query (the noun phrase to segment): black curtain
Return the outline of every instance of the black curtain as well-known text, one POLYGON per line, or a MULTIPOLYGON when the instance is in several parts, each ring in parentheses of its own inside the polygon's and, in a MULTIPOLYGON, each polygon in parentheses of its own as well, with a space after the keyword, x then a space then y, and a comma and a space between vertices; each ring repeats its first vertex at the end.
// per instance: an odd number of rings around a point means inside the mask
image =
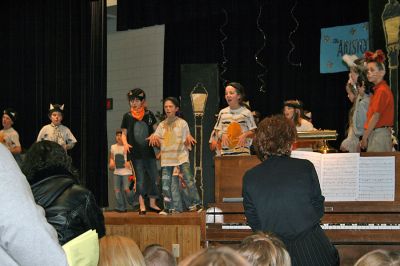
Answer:
POLYGON ((281 112, 283 101, 290 99, 299 99, 304 102, 305 108, 312 111, 314 127, 324 129, 336 129, 339 134, 338 141, 331 143, 337 148, 344 137, 347 126, 348 112, 351 107, 344 88, 348 78, 348 73, 319 74, 320 28, 358 23, 368 21, 368 1, 358 0, 346 2, 346 6, 336 1, 278 1, 254 0, 244 1, 226 0, 160 1, 152 0, 153 14, 143 1, 118 0, 118 29, 122 30, 165 23, 164 78, 164 96, 180 96, 180 65, 192 63, 219 63, 221 73, 225 55, 226 59, 226 71, 221 75, 220 98, 220 107, 226 106, 223 84, 224 80, 241 82, 244 86, 252 109, 260 111, 265 116, 281 112), (293 33, 291 38, 295 47, 288 61, 288 56, 291 46, 288 39, 291 32, 293 33), (221 30, 228 36, 224 44, 225 54, 222 48, 221 41, 224 37, 221 30), (265 92, 260 91, 262 83, 259 78, 265 81, 265 92), (292 15, 299 21, 299 28, 295 30, 296 24, 292 15), (261 9, 259 28, 256 21, 261 9), (263 49, 264 38, 260 30, 264 31, 266 44, 263 49), (259 50, 258 63, 254 57, 259 50), (151 18, 143 18, 151 12, 151 18), (139 10, 143 11, 140 15, 136 14, 139 10), (301 62, 301 67, 294 65, 301 62), (227 21, 226 27, 221 26, 227 21))
POLYGON ((100 205, 108 206, 107 179, 107 147, 105 98, 106 100, 106 7, 105 0, 92 1, 86 0, 69 0, 13 1, 3 1, 4 12, 2 25, 4 36, 1 42, 1 60, 3 67, 1 72, 3 84, 0 108, 12 107, 18 111, 18 118, 14 127, 19 133, 23 148, 27 149, 36 139, 38 133, 42 126, 49 123, 48 113, 49 103, 56 103, 65 104, 63 124, 69 127, 79 142, 70 152, 75 166, 80 170, 82 181, 95 195, 100 205))

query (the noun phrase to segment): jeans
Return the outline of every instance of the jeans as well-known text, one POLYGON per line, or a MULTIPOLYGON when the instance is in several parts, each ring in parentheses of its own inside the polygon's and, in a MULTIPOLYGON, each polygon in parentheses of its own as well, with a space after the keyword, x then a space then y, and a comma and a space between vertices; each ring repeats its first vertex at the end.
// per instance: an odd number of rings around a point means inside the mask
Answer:
POLYGON ((136 179, 136 194, 143 196, 147 194, 147 192, 144 186, 145 182, 146 172, 150 179, 149 198, 155 198, 155 199, 159 198, 159 193, 158 188, 157 179, 159 175, 155 158, 148 159, 133 159, 133 166, 135 171, 136 179))
POLYGON ((162 167, 162 190, 164 206, 165 209, 171 210, 173 209, 180 212, 183 210, 181 196, 179 190, 179 182, 178 177, 173 175, 173 172, 174 166, 164 166, 166 167, 162 167))
POLYGON ((129 188, 129 179, 128 181, 129 176, 127 175, 117 175, 113 175, 115 197, 116 199, 117 206, 116 207, 117 210, 124 211, 127 209, 126 203, 127 200, 128 204, 133 205, 134 197, 133 190, 132 192, 129 188), (124 195, 122 191, 126 192, 124 193, 124 195), (126 201, 125 200, 126 197, 126 201))
POLYGON ((193 174, 192 174, 189 163, 183 163, 183 164, 179 166, 182 173, 183 174, 183 178, 186 184, 186 188, 182 189, 182 193, 185 204, 188 207, 195 205, 200 205, 201 203, 200 197, 197 189, 193 174))
POLYGON ((182 213, 183 209, 182 198, 184 202, 186 207, 201 204, 201 202, 193 176, 191 172, 189 163, 184 163, 179 166, 181 174, 183 175, 183 179, 186 184, 186 188, 180 189, 180 184, 178 176, 173 176, 173 172, 174 166, 168 166, 162 167, 162 190, 164 198, 164 207, 167 209, 174 209, 182 213))

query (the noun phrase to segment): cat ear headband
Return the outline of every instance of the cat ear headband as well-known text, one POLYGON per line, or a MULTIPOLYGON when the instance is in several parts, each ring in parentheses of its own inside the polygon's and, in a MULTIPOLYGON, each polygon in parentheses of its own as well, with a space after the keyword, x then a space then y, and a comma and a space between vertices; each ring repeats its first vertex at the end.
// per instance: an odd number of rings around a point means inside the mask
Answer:
POLYGON ((58 112, 63 113, 64 105, 65 104, 59 105, 61 104, 50 104, 49 113, 50 116, 53 112, 58 112))

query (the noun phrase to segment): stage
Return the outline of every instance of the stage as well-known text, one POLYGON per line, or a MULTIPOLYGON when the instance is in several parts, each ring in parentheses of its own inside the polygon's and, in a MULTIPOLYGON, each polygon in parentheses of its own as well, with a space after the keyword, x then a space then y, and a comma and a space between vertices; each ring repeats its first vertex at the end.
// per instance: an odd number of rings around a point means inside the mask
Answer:
POLYGON ((154 212, 147 212, 146 215, 139 215, 138 212, 132 212, 120 213, 112 211, 105 211, 104 214, 107 235, 120 235, 129 237, 135 240, 142 252, 146 246, 152 244, 160 244, 172 252, 174 247, 179 249, 179 255, 177 259, 178 262, 201 249, 206 238, 205 217, 205 211, 199 212, 186 212, 177 214, 165 215, 161 215, 154 212))

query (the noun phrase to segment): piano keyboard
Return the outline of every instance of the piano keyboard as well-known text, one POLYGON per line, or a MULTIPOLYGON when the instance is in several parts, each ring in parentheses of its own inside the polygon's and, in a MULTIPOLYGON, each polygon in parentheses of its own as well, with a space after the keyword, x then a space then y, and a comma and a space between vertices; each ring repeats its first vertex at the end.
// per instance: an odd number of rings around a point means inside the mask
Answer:
MULTIPOLYGON (((364 223, 366 224, 321 224, 321 228, 325 230, 400 230, 400 224, 370 224, 364 223)), ((222 229, 231 230, 251 230, 250 226, 246 224, 230 223, 232 224, 224 224, 222 225, 222 229)))
POLYGON ((345 223, 347 224, 321 224, 321 228, 325 230, 400 230, 400 224, 369 224, 365 223, 361 224, 349 224, 345 223))
POLYGON ((230 223, 232 224, 224 224, 222 225, 222 229, 233 230, 251 230, 250 226, 246 224, 230 223))

